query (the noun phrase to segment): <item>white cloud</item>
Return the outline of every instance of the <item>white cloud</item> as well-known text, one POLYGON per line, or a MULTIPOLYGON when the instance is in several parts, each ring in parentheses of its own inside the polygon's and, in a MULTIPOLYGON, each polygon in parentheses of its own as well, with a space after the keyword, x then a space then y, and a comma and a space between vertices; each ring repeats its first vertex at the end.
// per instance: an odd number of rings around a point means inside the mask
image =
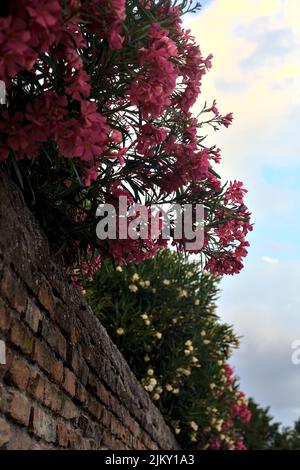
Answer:
MULTIPOLYGON (((199 101, 199 109, 204 99, 209 102, 216 98, 219 103, 219 109, 225 113, 231 111, 235 114, 234 128, 211 137, 223 150, 225 165, 232 175, 233 169, 242 175, 243 167, 252 168, 272 144, 275 135, 276 143, 272 156, 265 156, 271 163, 280 162, 284 153, 285 161, 294 161, 298 156, 298 152, 292 152, 290 143, 282 143, 279 137, 282 133, 282 124, 294 106, 300 106, 300 7, 299 0, 255 0, 247 1, 227 0, 214 0, 200 15, 191 19, 188 25, 192 30, 204 54, 214 53, 213 68, 203 79, 202 96, 199 101), (240 159, 241 154, 245 156, 244 161, 240 159), (278 144, 282 149, 277 150, 278 144)), ((300 141, 296 135, 292 145, 300 149, 300 141)))
POLYGON ((272 265, 278 265, 280 261, 278 259, 267 256, 262 256, 261 260, 265 263, 272 265))
POLYGON ((232 361, 241 380, 242 388, 260 404, 266 406, 271 405, 271 413, 285 424, 290 424, 300 416, 300 366, 293 365, 291 360, 293 340, 300 339, 300 297, 298 288, 300 281, 300 262, 282 262, 279 269, 272 269, 268 264, 256 262, 246 267, 245 271, 233 279, 225 278, 222 282, 222 293, 219 303, 219 309, 222 319, 233 325, 238 334, 242 336, 241 347, 234 355, 232 361))

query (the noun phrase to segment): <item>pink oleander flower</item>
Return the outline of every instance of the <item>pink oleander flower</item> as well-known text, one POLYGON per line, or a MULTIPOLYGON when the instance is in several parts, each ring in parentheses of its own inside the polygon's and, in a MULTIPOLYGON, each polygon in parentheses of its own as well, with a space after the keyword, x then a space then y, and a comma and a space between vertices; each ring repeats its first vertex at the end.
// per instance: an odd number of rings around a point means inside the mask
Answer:
POLYGON ((56 0, 29 0, 27 4, 26 9, 30 16, 30 17, 34 19, 37 24, 46 29, 53 26, 57 23, 57 17, 59 16, 61 9, 60 3, 56 0))
POLYGON ((230 113, 226 115, 227 116, 222 117, 221 122, 227 129, 232 123, 233 119, 233 113, 230 113))

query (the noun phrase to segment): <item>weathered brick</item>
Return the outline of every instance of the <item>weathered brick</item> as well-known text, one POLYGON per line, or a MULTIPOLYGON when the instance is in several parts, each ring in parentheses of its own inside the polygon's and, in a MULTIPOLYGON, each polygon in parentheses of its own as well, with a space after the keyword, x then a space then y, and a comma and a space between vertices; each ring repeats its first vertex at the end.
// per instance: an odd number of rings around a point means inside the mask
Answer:
POLYGON ((74 374, 67 368, 65 368, 64 371, 64 379, 62 385, 62 386, 72 397, 75 395, 76 387, 75 389, 76 383, 76 378, 74 374))
POLYGON ((29 379, 30 375, 30 369, 27 362, 22 359, 16 355, 13 355, 11 359, 10 366, 5 376, 5 381, 9 384, 17 387, 23 390, 25 390, 28 384, 29 379))
POLYGON ((83 387, 81 383, 77 381, 76 384, 76 390, 75 395, 77 400, 83 404, 85 404, 87 401, 87 393, 85 387, 83 387))
POLYGON ((64 422, 59 422, 61 423, 58 423, 56 428, 57 442, 60 447, 68 447, 69 439, 69 432, 68 428, 64 422))
POLYGON ((103 384, 98 380, 97 382, 97 386, 96 391, 97 395, 103 403, 107 406, 111 405, 110 404, 110 395, 109 393, 103 384))
POLYGON ((103 406, 94 396, 90 395, 89 394, 88 401, 88 409, 89 411, 95 418, 100 419, 104 411, 105 411, 103 406))
POLYGON ((17 422, 26 426, 27 426, 29 422, 30 412, 30 403, 28 399, 18 391, 15 391, 12 400, 10 404, 9 412, 13 419, 17 421, 17 422))
POLYGON ((54 305, 55 307, 55 303, 54 298, 50 284, 45 281, 43 281, 39 288, 37 296, 39 301, 42 305, 45 308, 52 318, 54 318, 55 310, 54 305))
POLYGON ((2 278, 0 281, 0 291, 2 294, 8 301, 11 307, 19 313, 24 313, 26 307, 27 297, 27 293, 25 289, 22 284, 18 280, 15 274, 7 267, 5 267, 2 278))
POLYGON ((65 396, 63 396, 62 401, 62 405, 60 413, 62 417, 63 417, 68 420, 74 419, 78 418, 80 414, 80 410, 78 408, 69 397, 65 396))
POLYGON ((32 446, 31 436, 25 430, 21 429, 15 428, 11 437, 6 447, 8 451, 9 450, 29 450, 32 446))
POLYGON ((7 443, 10 440, 11 436, 11 427, 9 422, 7 422, 7 420, 0 417, 0 447, 7 443))
POLYGON ((34 342, 34 337, 28 328, 24 325, 17 319, 13 319, 10 334, 10 339, 13 344, 18 347, 26 354, 31 354, 33 350, 34 342))
POLYGON ((141 429, 139 425, 135 420, 130 417, 126 420, 126 424, 128 428, 135 438, 141 434, 141 429))
POLYGON ((73 371, 75 372, 81 383, 85 386, 87 383, 89 373, 89 369, 86 363, 78 350, 74 349, 73 351, 72 358, 71 366, 73 371))
POLYGON ((53 379, 56 383, 61 384, 63 380, 63 370, 64 370, 62 361, 55 360, 54 361, 51 368, 50 374, 53 379))
POLYGON ((52 377, 54 381, 60 384, 63 379, 63 365, 61 361, 57 360, 52 352, 45 342, 41 340, 37 340, 35 343, 34 354, 34 359, 40 366, 44 370, 52 377))
POLYGON ((31 376, 27 390, 29 394, 39 401, 47 407, 56 412, 60 411, 62 407, 62 403, 64 395, 57 386, 52 383, 46 378, 37 373, 36 373, 31 376))
POLYGON ((9 408, 9 405, 11 401, 12 394, 9 390, 8 387, 5 386, 0 383, 0 411, 6 414, 9 408))
POLYGON ((0 298, 0 331, 4 332, 2 333, 7 333, 9 330, 11 321, 11 317, 8 312, 8 310, 3 301, 0 298))
POLYGON ((127 450, 126 445, 121 441, 114 436, 109 433, 111 432, 106 432, 106 430, 103 434, 103 445, 107 447, 110 450, 127 450))
POLYGON ((112 415, 111 414, 110 421, 110 430, 113 435, 115 435, 122 440, 126 440, 126 437, 128 433, 128 431, 122 424, 119 420, 112 415))
POLYGON ((39 323, 42 317, 41 312, 37 305, 30 299, 28 299, 27 308, 26 307, 25 317, 25 321, 31 329, 32 330, 36 333, 37 332, 39 327, 39 323))
POLYGON ((56 298, 54 307, 55 313, 54 318, 63 332, 65 333, 68 340, 71 341, 72 346, 74 346, 76 341, 77 341, 76 328, 74 324, 74 313, 68 310, 68 307, 64 303, 57 299, 56 298))
POLYGON ((64 337, 56 326, 45 319, 44 318, 42 325, 42 334, 44 338, 48 343, 60 357, 64 360, 66 359, 67 344, 65 339, 64 337))
POLYGON ((55 421, 50 414, 45 413, 41 408, 36 405, 34 405, 31 416, 31 421, 30 426, 33 433, 42 438, 48 442, 55 442, 56 438, 56 425, 55 421))

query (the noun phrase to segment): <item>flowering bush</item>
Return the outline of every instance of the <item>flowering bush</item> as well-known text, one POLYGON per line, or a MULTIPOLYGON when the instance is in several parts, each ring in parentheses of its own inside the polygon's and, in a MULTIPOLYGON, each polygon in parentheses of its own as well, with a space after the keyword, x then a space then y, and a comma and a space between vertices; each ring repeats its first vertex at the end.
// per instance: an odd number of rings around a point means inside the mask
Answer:
MULTIPOLYGON (((220 149, 204 145, 203 127, 208 125, 215 129, 232 123, 232 114, 220 115, 215 102, 210 106, 205 105, 197 118, 192 115, 191 109, 200 92, 202 78, 211 67, 212 55, 203 56, 191 33, 182 26, 181 15, 198 8, 187 1, 137 0, 3 0, 0 7, 0 79, 5 82, 7 90, 7 105, 0 108, 0 163, 21 186, 28 202, 42 222, 54 246, 63 253, 67 267, 75 264, 88 273, 94 272, 104 258, 113 257, 117 263, 138 262, 155 254, 166 243, 158 237, 141 240, 99 241, 96 236, 96 207, 103 202, 115 203, 119 194, 128 196, 128 207, 134 202, 157 203, 202 203, 205 207, 205 243, 201 251, 208 269, 217 274, 231 274, 239 272, 248 246, 246 235, 251 228, 249 212, 243 201, 245 190, 240 182, 235 181, 225 188, 213 166, 220 162, 220 149)), ((185 240, 178 240, 173 242, 182 250, 185 240)))
POLYGON ((168 250, 161 250, 153 259, 145 261, 137 266, 130 264, 126 267, 119 266, 115 268, 111 262, 105 262, 86 292, 86 296, 94 311, 124 355, 138 379, 160 409, 169 425, 173 427, 181 446, 202 449, 227 449, 244 450, 243 432, 251 417, 244 394, 239 389, 239 385, 228 363, 232 349, 238 345, 238 340, 229 326, 220 322, 215 312, 216 308, 215 302, 218 291, 218 279, 210 274, 201 274, 201 266, 196 262, 189 261, 168 250))

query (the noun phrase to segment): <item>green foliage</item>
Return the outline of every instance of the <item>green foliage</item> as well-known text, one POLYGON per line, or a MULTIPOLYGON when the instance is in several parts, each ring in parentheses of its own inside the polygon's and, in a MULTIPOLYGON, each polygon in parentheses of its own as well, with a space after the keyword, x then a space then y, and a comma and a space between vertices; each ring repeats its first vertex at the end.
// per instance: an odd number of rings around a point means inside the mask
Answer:
POLYGON ((250 425, 244 427, 244 440, 248 450, 300 450, 300 420, 296 421, 293 428, 287 427, 283 427, 279 422, 274 422, 274 418, 270 413, 269 407, 263 408, 256 404, 254 400, 250 398, 249 402, 249 406, 252 416, 250 425))
POLYGON ((86 296, 95 313, 123 354, 138 378, 162 412, 167 422, 173 427, 182 446, 187 447, 193 445, 207 449, 212 436, 220 436, 226 440, 228 446, 232 445, 232 436, 224 434, 223 423, 230 418, 230 404, 239 396, 236 383, 228 381, 224 368, 233 347, 238 346, 238 341, 229 325, 221 323, 217 317, 215 303, 218 292, 218 278, 202 272, 200 264, 168 250, 161 250, 154 259, 148 260, 137 266, 131 264, 126 267, 116 267, 109 261, 105 262, 95 276, 92 284, 87 288, 86 296))

